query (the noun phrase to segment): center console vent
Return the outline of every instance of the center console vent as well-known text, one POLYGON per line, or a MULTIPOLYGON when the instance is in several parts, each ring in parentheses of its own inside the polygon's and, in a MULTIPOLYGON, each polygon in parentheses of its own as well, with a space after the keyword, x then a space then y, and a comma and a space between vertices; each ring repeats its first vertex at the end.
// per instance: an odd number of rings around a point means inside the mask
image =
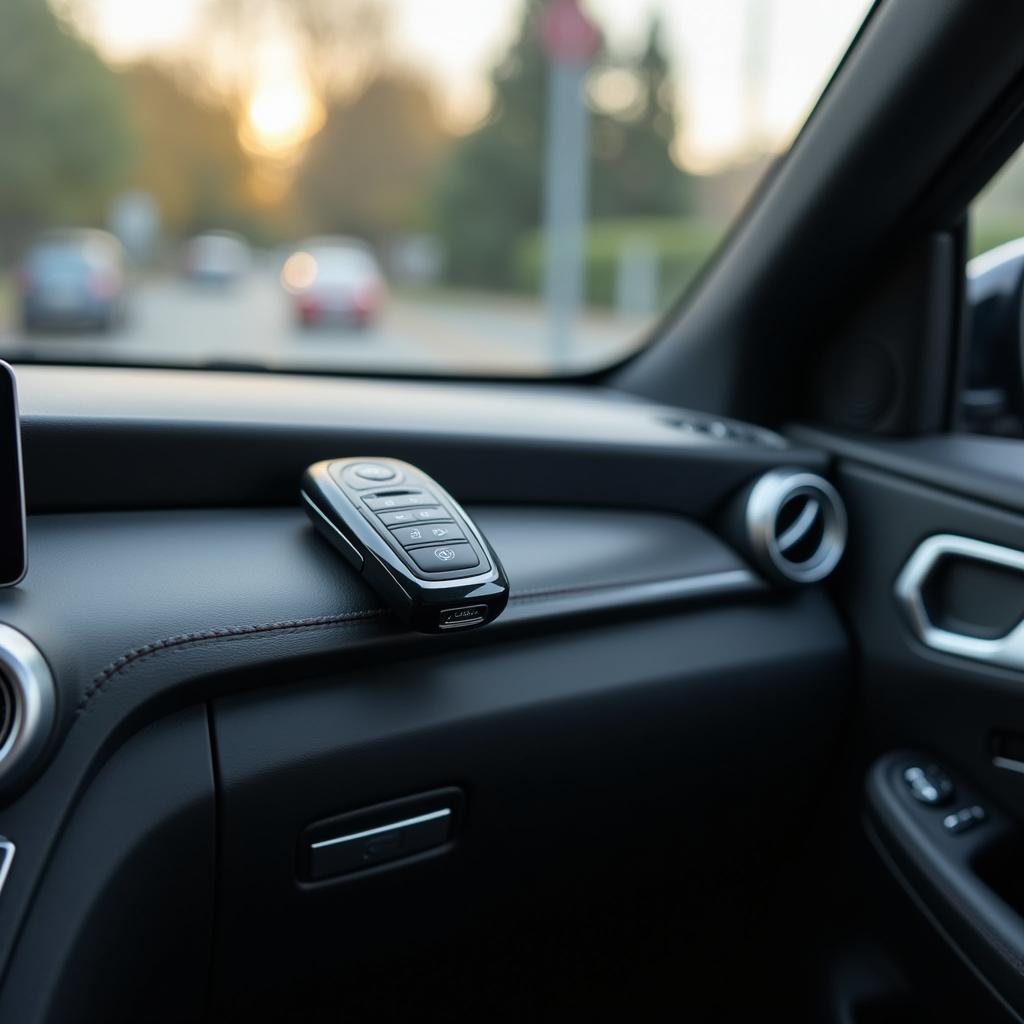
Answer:
POLYGON ((48 664, 40 651, 28 637, 9 626, 0 623, 0 790, 5 793, 22 781, 38 765, 54 725, 56 702, 55 686, 48 664))
POLYGON ((15 726, 17 707, 17 701, 13 687, 9 679, 5 675, 0 675, 0 751, 5 750, 13 735, 15 726))

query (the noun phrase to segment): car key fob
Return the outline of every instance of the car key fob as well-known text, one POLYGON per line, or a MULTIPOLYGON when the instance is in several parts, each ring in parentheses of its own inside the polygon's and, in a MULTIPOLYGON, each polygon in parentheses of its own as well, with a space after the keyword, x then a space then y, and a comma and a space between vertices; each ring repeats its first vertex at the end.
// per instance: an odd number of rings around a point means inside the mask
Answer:
POLYGON ((467 514, 437 482, 413 466, 391 458, 363 457, 321 461, 307 468, 302 480, 302 500, 315 527, 353 566, 403 621, 419 632, 436 633, 480 627, 496 618, 507 605, 509 587, 503 568, 488 542, 467 514))

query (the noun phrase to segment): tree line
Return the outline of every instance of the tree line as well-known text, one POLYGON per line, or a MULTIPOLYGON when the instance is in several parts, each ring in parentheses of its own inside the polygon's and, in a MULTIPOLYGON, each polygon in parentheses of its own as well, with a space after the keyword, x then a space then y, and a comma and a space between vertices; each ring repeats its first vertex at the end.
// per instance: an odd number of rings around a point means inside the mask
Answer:
MULTIPOLYGON (((540 41, 541 0, 526 0, 516 36, 491 74, 492 105, 483 123, 471 133, 455 136, 443 121, 428 80, 387 60, 386 21, 377 0, 211 0, 205 38, 211 47, 267 17, 289 18, 304 64, 324 106, 324 121, 293 166, 275 169, 288 185, 269 198, 261 183, 269 169, 264 158, 247 151, 238 137, 242 105, 253 86, 245 60, 221 62, 219 80, 196 64, 149 61, 115 69, 105 64, 69 15, 69 0, 58 9, 40 0, 4 0, 0 14, 0 247, 8 258, 35 229, 58 224, 103 224, 110 201, 127 188, 144 190, 155 198, 167 236, 174 238, 211 228, 233 228, 264 244, 311 233, 355 233, 381 246, 410 233, 430 233, 441 240, 450 281, 493 288, 515 285, 515 244, 539 226, 548 63, 540 41)), ((690 209, 689 180, 669 154, 680 125, 672 74, 655 21, 639 54, 624 57, 602 49, 591 78, 618 85, 615 105, 602 104, 599 89, 591 96, 590 206, 592 218, 676 217, 690 209)))

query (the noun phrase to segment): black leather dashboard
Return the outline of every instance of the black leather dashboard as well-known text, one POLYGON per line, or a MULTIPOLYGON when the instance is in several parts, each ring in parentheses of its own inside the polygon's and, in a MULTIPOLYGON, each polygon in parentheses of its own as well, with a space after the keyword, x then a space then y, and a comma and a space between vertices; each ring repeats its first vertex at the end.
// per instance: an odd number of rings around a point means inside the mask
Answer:
MULTIPOLYGON (((195 834, 212 828, 217 772, 259 791, 265 739, 230 747, 227 709, 245 702, 244 736, 264 722, 313 719, 281 736, 282 780, 302 775, 320 706, 333 709, 323 793, 303 784, 305 805, 285 800, 276 864, 291 858, 295 815, 338 810, 404 795, 427 781, 417 756, 431 753, 441 786, 459 771, 500 784, 536 730, 562 723, 545 762, 574 788, 596 786, 595 752, 620 722, 642 709, 643 721, 614 741, 620 757, 650 760, 650 811, 676 775, 654 770, 666 758, 685 771, 687 749, 731 747, 723 776, 693 795, 700 805, 730 787, 744 801, 768 784, 767 757, 793 814, 815 779, 790 777, 785 751, 800 743, 803 765, 825 756, 845 698, 843 630, 821 592, 788 595, 769 588, 711 528, 726 501, 762 470, 783 463, 823 469, 821 454, 773 439, 738 444, 676 427, 681 412, 586 388, 261 378, 235 374, 30 367, 21 370, 29 518, 29 573, 21 587, 0 593, 0 620, 28 635, 46 655, 59 686, 57 723, 45 765, 24 791, 7 797, 0 830, 17 840, 17 862, 0 897, 0 963, 7 972, 0 1009, 24 1020, 61 1020, 60 1006, 80 1006, 83 962, 102 970, 87 951, 108 941, 129 942, 135 925, 113 920, 73 887, 86 882, 98 892, 139 885, 184 857, 204 885, 215 885, 215 843, 195 834), (347 564, 315 534, 298 504, 298 478, 306 464, 342 454, 387 454, 419 463, 465 503, 504 563, 511 585, 510 605, 498 621, 476 633, 427 637, 404 630, 347 564), (69 1003, 39 1001, 32 983, 50 949, 54 992, 69 1003), (376 779, 349 774, 370 741, 387 769, 376 779), (433 741, 397 760, 394 736, 415 734, 429 722, 433 741), (412 673, 424 684, 406 704, 393 683, 412 673), (459 761, 461 745, 496 730, 492 743, 459 761), (781 699, 788 712, 766 729, 764 712, 781 699), (574 768, 561 763, 560 742, 580 755, 574 768), (128 820, 109 810, 119 799, 132 808, 128 820), (212 739, 218 717, 224 721, 221 750, 212 739), (126 870, 124 850, 141 851, 126 870), (55 945, 56 920, 69 933, 55 945)), ((212 938, 211 899, 181 890, 151 913, 212 938)), ((523 784, 539 785, 540 761, 517 768, 523 784)), ((515 807, 527 823, 548 797, 515 807)), ((178 994, 198 1006, 202 986, 178 994)), ((230 826, 245 831, 253 824, 245 814, 230 826)))
POLYGON ((292 505, 303 469, 320 459, 373 454, 405 459, 433 476, 462 502, 563 504, 660 509, 707 519, 725 496, 780 460, 823 471, 827 461, 815 448, 787 445, 773 434, 758 443, 737 443, 679 426, 682 410, 625 397, 610 390, 583 386, 480 384, 269 376, 235 373, 82 368, 70 373, 58 367, 19 367, 26 473, 26 498, 30 512, 292 505))
MULTIPOLYGON (((236 671, 305 656, 335 654, 356 643, 411 647, 431 643, 403 631, 352 569, 315 534, 298 508, 115 513, 32 517, 29 577, 21 588, 0 593, 0 618, 29 635, 48 656, 60 682, 63 725, 92 714, 99 701, 137 706, 164 690, 227 668, 236 671)), ((668 514, 584 509, 494 507, 475 508, 472 512, 500 552, 512 580, 512 607, 496 626, 552 621, 584 611, 628 612, 638 606, 755 591, 764 586, 724 544, 700 526, 668 514)))
MULTIPOLYGON (((58 724, 51 764, 25 797, 7 808, 4 828, 20 834, 20 856, 31 857, 33 834, 44 848, 110 744, 140 721, 234 687, 345 664, 392 659, 487 642, 522 629, 549 629, 580 614, 626 617, 662 605, 758 593, 764 586, 724 544, 705 529, 681 517, 651 512, 492 506, 471 510, 503 558, 512 583, 512 601, 504 617, 477 638, 427 638, 404 631, 344 561, 316 535, 299 508, 69 514, 30 517, 30 571, 23 586, 0 593, 0 619, 26 633, 47 656, 59 685, 58 724)), ((12 876, 3 900, 11 910, 27 872, 12 876)))

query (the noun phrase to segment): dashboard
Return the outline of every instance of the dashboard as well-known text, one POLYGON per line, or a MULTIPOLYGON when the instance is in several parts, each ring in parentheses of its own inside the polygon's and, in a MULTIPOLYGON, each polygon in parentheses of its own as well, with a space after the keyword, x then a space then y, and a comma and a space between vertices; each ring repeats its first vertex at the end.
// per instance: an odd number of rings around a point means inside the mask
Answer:
POLYGON ((1 782, 0 830, 17 850, 0 896, 0 1020, 128 1019, 144 1003, 153 1019, 236 1019, 302 997, 315 1007, 381 1008, 380 972, 430 948, 414 981, 450 1002, 460 987, 445 963, 500 963, 534 926, 522 895, 561 892, 566 913, 585 899, 583 883, 602 884, 616 913, 627 914, 645 880, 630 864, 645 828, 659 837, 644 859, 686 865, 702 883, 692 902, 721 917, 714 850, 728 848, 742 817, 751 857, 778 850, 816 787, 813 766, 826 758, 848 698, 843 627, 822 591, 774 583, 730 530, 729 510, 755 478, 780 466, 820 474, 826 456, 765 431, 581 387, 314 378, 39 366, 21 370, 30 571, 21 586, 0 593, 0 622, 32 643, 51 679, 51 714, 38 722, 35 745, 1 782), (510 583, 509 607, 493 625, 458 636, 411 633, 310 525, 297 500, 304 467, 343 455, 387 455, 423 468, 464 505, 502 561, 510 583), (433 815, 450 819, 436 842, 333 877, 309 877, 311 845, 433 815), (486 912, 504 921, 481 945, 474 923, 486 912), (667 806, 702 827, 657 827, 667 806))

